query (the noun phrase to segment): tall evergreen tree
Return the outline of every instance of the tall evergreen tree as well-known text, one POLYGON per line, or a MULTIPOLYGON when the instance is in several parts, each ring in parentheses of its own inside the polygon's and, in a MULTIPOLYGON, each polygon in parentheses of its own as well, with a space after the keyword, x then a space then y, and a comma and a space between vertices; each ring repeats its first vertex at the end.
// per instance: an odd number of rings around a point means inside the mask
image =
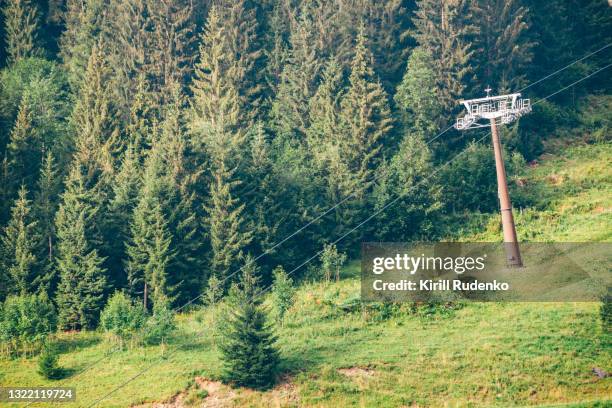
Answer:
POLYGON ((17 116, 15 124, 11 132, 9 142, 7 148, 9 179, 8 189, 10 197, 17 191, 20 185, 25 185, 31 191, 35 185, 36 166, 41 160, 41 153, 42 147, 36 131, 33 127, 28 95, 26 94, 22 99, 17 116))
POLYGON ((84 80, 90 56, 94 47, 99 40, 100 33, 107 22, 104 10, 107 5, 107 0, 90 0, 86 1, 78 0, 66 0, 66 10, 63 17, 65 29, 60 38, 60 56, 65 68, 68 73, 68 78, 72 92, 77 93, 84 80))
POLYGON ((233 286, 221 330, 222 339, 219 345, 225 369, 224 379, 239 386, 244 386, 259 389, 269 388, 274 382, 276 372, 280 357, 275 344, 276 339, 272 332, 272 327, 268 321, 267 314, 263 308, 257 276, 257 270, 251 258, 247 257, 244 270, 239 284, 233 286))
POLYGON ((366 36, 361 32, 357 40, 355 55, 352 64, 348 90, 341 103, 341 115, 342 131, 340 147, 343 157, 351 171, 355 172, 358 178, 366 185, 372 170, 380 160, 383 143, 391 141, 386 139, 392 127, 392 121, 388 98, 372 68, 372 56, 366 45, 366 36))
POLYGON ((57 240, 56 263, 60 279, 56 300, 59 312, 59 325, 65 329, 73 329, 92 328, 96 325, 103 303, 104 292, 106 288, 106 270, 102 267, 103 259, 99 255, 92 238, 91 225, 94 221, 97 209, 94 205, 96 200, 93 194, 86 186, 86 180, 76 160, 66 182, 66 190, 62 196, 62 201, 56 217, 57 240))
POLYGON ((262 98, 265 91, 263 78, 261 74, 264 66, 264 55, 261 37, 261 29, 258 20, 259 11, 257 2, 242 0, 219 0, 217 4, 220 20, 225 29, 224 48, 226 54, 227 62, 233 71, 229 78, 237 92, 243 106, 249 106, 240 122, 244 126, 251 126, 258 120, 262 119, 262 98))
MULTIPOLYGON (((168 108, 160 135, 156 137, 153 147, 146 160, 142 185, 138 197, 138 201, 132 221, 130 239, 127 249, 128 286, 135 296, 142 295, 144 282, 151 284, 152 280, 145 271, 151 269, 152 256, 147 254, 163 250, 156 258, 156 263, 173 273, 167 275, 164 294, 177 304, 181 304, 191 299, 197 295, 204 281, 202 275, 201 232, 194 203, 194 193, 193 182, 197 177, 197 171, 192 168, 189 159, 191 150, 182 123, 179 106, 180 98, 168 108), (169 240, 168 249, 160 242, 169 240), (159 243, 151 241, 157 233, 159 243), (145 246, 139 241, 150 242, 145 246)), ((157 270, 161 270, 161 266, 156 266, 157 270)))
POLYGON ((251 240, 251 235, 245 231, 245 222, 244 205, 237 196, 237 190, 241 183, 238 177, 245 166, 244 154, 247 134, 242 126, 246 118, 242 101, 233 78, 235 63, 226 54, 224 42, 224 29, 217 9, 214 5, 210 12, 200 48, 200 60, 197 65, 192 88, 194 96, 191 107, 191 131, 193 135, 202 137, 205 143, 202 147, 210 157, 211 169, 210 201, 206 208, 207 214, 206 224, 209 228, 212 251, 211 267, 214 274, 221 279, 226 278, 239 263, 243 254, 243 249, 251 240))
MULTIPOLYGON (((167 277, 168 273, 167 268, 172 256, 170 250, 171 238, 167 229, 167 225, 160 205, 156 198, 144 192, 135 211, 131 226, 131 236, 127 246, 128 259, 126 266, 128 277, 128 283, 131 294, 135 297, 144 297, 145 306, 148 307, 147 295, 151 293, 155 297, 171 295, 167 277)), ((145 184, 144 189, 150 188, 145 184)))
POLYGON ((530 20, 528 8, 524 5, 522 0, 479 0, 474 14, 478 29, 478 34, 475 38, 474 47, 478 61, 478 66, 483 68, 478 70, 477 78, 481 84, 488 84, 501 93, 512 91, 526 84, 525 72, 532 60, 534 43, 529 37, 530 20))
POLYGON ((322 68, 321 57, 316 46, 313 23, 310 16, 304 14, 299 16, 292 26, 289 40, 290 46, 285 64, 282 71, 277 92, 270 111, 270 125, 280 143, 289 142, 289 143, 302 142, 305 137, 306 130, 309 126, 308 103, 316 91, 322 68))
MULTIPOLYGON (((110 0, 107 11, 110 15, 108 22, 102 26, 102 33, 106 47, 109 62, 113 70, 112 86, 123 121, 133 126, 132 114, 140 110, 132 104, 138 104, 137 95, 145 82, 154 80, 148 69, 152 64, 151 53, 147 51, 153 48, 153 22, 149 15, 149 0, 110 0)), ((149 109, 155 110, 159 108, 152 98, 147 103, 149 109)), ((140 97, 144 96, 140 91, 140 97)))
POLYGON ((58 169, 53 154, 49 151, 44 157, 38 182, 38 186, 33 203, 34 212, 37 222, 37 230, 39 234, 40 241, 37 247, 37 254, 42 282, 49 294, 53 293, 57 285, 57 279, 54 272, 54 252, 56 241, 56 233, 54 219, 59 203, 59 195, 61 191, 61 181, 58 169))
POLYGON ((1 267, 7 271, 10 283, 8 292, 22 295, 36 293, 39 282, 37 274, 35 251, 37 242, 36 231, 36 221, 34 221, 31 212, 31 202, 27 197, 27 190, 23 187, 19 190, 18 197, 11 211, 11 219, 3 232, 1 241, 2 247, 3 261, 1 267))
POLYGON ((2 10, 4 17, 7 53, 8 60, 9 64, 14 63, 24 58, 42 55, 42 50, 38 42, 38 32, 40 28, 39 14, 36 2, 29 0, 5 0, 2 10))
MULTIPOLYGON (((447 125, 444 118, 436 81, 436 75, 434 71, 434 63, 432 55, 428 50, 418 46, 412 52, 408 61, 406 71, 394 97, 395 103, 400 113, 404 134, 409 133, 418 134, 419 138, 426 141, 435 137, 443 126, 447 125)), ((437 142, 432 149, 444 149, 445 144, 437 142)))
POLYGON ((147 72, 151 77, 151 85, 161 106, 173 100, 174 87, 183 85, 191 73, 194 56, 193 41, 192 2, 185 0, 150 0, 148 4, 148 11, 151 21, 151 28, 153 35, 152 42, 149 46, 150 59, 146 68, 147 72))
POLYGON ((125 244, 128 240, 130 236, 130 224, 133 213, 138 203, 138 195, 141 188, 142 180, 141 170, 138 160, 136 150, 131 142, 124 152, 120 169, 114 180, 113 186, 112 197, 109 204, 109 214, 107 227, 109 230, 108 236, 113 238, 109 243, 109 256, 107 262, 113 274, 110 276, 112 284, 116 287, 124 287, 127 283, 122 264, 127 257, 125 248, 125 244))
POLYGON ((456 101, 464 97, 463 93, 473 74, 473 56, 474 52, 471 42, 473 36, 477 33, 477 29, 474 25, 474 9, 468 0, 419 0, 412 20, 414 25, 413 36, 418 44, 426 50, 430 52, 435 62, 434 70, 443 112, 449 115, 456 106, 456 101))
POLYGON ((340 127, 339 123, 340 109, 340 104, 344 91, 344 80, 342 70, 340 65, 335 58, 331 58, 328 62, 323 73, 321 82, 315 94, 309 101, 309 117, 310 125, 306 133, 309 150, 313 153, 316 160, 326 166, 328 160, 337 159, 328 156, 338 151, 337 144, 337 137, 340 127))

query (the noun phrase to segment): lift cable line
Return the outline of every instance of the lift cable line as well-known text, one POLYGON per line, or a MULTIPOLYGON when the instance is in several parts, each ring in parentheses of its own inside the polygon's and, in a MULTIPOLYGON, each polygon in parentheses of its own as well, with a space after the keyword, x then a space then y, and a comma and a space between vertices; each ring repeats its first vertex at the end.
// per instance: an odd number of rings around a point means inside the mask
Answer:
POLYGON ((535 105, 559 93, 564 91, 573 86, 583 81, 612 66, 612 63, 611 63, 599 69, 584 77, 580 79, 575 81, 569 85, 566 86, 549 95, 534 102, 533 105, 535 105))
POLYGON ((547 75, 532 83, 518 90, 517 92, 521 92, 559 73, 578 63, 612 46, 612 43, 610 43, 597 50, 586 55, 579 59, 574 61, 568 65, 565 66, 557 70, 552 73, 547 75))
MULTIPOLYGON (((549 78, 555 74, 564 70, 580 61, 590 57, 612 45, 612 43, 579 59, 556 71, 540 79, 521 89, 522 90, 526 89, 544 80, 549 78)), ((612 64, 609 65, 587 76, 552 94, 540 99, 532 104, 535 105, 542 101, 551 97, 607 68, 609 68, 612 64)), ((267 251, 270 251, 285 242, 292 237, 309 226, 316 221, 316 219, 310 221, 302 227, 282 240, 267 251)), ((112 352, 89 365, 75 375, 71 377, 71 380, 87 371, 100 362, 113 354, 112 352)), ((427 141, 427 146, 431 143, 453 128, 456 124, 453 124, 434 137, 427 141)), ((175 312, 178 312, 201 297, 203 295, 199 295, 178 308, 174 309, 175 312)), ((331 211, 343 202, 343 200, 333 206, 317 217, 319 219, 331 211)), ((307 263, 303 263, 298 267, 291 271, 289 275, 303 267, 307 263)), ((241 271, 244 267, 242 267, 230 275, 230 277, 241 271)), ((266 251, 258 256, 255 260, 266 254, 266 251)), ((344 201, 351 197, 351 194, 343 199, 344 201)), ((308 262, 312 261, 314 257, 311 257, 308 262)), ((102 400, 102 399, 95 402, 92 406, 102 400)), ((321 254, 320 251, 315 257, 321 254)), ((30 402, 26 407, 32 404, 30 402)), ((479 140, 484 140, 484 137, 479 140)), ((387 205, 383 208, 386 209, 387 205)), ((120 386, 117 390, 121 388, 120 386)))

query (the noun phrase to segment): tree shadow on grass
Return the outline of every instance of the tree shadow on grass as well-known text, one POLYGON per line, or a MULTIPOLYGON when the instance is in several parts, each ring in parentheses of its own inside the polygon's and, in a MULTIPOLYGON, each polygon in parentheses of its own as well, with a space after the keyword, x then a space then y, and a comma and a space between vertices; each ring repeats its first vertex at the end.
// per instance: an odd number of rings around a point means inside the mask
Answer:
POLYGON ((100 337, 94 336, 90 336, 86 337, 60 338, 56 340, 57 352, 61 354, 71 353, 75 351, 84 349, 98 345, 101 341, 100 337))

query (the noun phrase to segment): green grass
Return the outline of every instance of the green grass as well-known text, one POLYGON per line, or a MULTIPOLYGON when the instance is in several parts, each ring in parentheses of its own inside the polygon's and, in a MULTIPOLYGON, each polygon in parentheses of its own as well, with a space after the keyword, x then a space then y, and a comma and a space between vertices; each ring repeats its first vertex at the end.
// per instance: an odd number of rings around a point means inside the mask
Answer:
MULTIPOLYGON (((534 166, 528 166, 523 173, 517 176, 510 182, 515 210, 515 219, 517 232, 520 242, 567 242, 612 241, 612 143, 587 144, 578 139, 564 139, 565 143, 573 143, 562 148, 555 146, 546 150, 557 152, 553 155, 549 153, 543 155, 534 166), (522 205, 529 202, 529 206, 522 205)), ((452 224, 457 226, 452 234, 455 238, 465 241, 496 242, 501 240, 501 226, 499 214, 470 214, 458 217, 452 224)))
MULTIPOLYGON (((594 366, 612 372, 612 338, 603 334, 596 303, 473 303, 458 309, 430 315, 410 309, 409 305, 381 310, 350 307, 359 295, 359 263, 355 260, 345 268, 341 282, 332 284, 306 283, 299 288, 296 303, 278 332, 285 376, 281 384, 271 391, 233 390, 234 395, 229 400, 235 406, 312 406, 333 407, 358 406, 455 407, 498 406, 597 407, 612 406, 612 378, 599 379, 590 372, 594 366), (354 369, 355 376, 346 376, 340 369, 354 369)), ((145 402, 166 401, 179 393, 184 394, 183 404, 196 406, 207 400, 207 393, 194 385, 194 377, 219 378, 221 365, 211 329, 212 311, 202 310, 179 316, 179 329, 166 346, 137 347, 118 352, 100 333, 60 334, 59 340, 63 346, 59 364, 68 370, 68 377, 59 381, 44 380, 38 375, 36 358, 20 358, 0 361, 0 386, 77 386, 77 401, 63 406, 85 406, 122 385, 99 406, 128 406, 145 402), (123 382, 146 369, 145 373, 123 386, 123 382), (91 364, 96 364, 81 375, 75 374, 91 364)), ((612 148, 610 144, 587 144, 573 139, 569 145, 551 145, 546 148, 554 153, 543 156, 537 166, 528 168, 519 177, 524 187, 513 186, 513 196, 531 206, 517 213, 517 229, 522 241, 610 241, 612 232, 611 204, 612 200, 612 148)), ((466 240, 498 241, 501 234, 497 213, 466 217, 456 234, 466 240)))

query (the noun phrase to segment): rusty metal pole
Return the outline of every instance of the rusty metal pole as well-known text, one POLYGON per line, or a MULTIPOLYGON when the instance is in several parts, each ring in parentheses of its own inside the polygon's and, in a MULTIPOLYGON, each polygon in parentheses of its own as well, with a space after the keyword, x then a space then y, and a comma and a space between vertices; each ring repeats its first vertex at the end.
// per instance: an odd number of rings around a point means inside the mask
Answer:
POLYGON ((505 168, 502 153, 502 149, 495 121, 495 119, 491 119, 491 129, 495 160, 498 186, 498 193, 500 204, 505 249, 508 266, 513 267, 523 267, 520 253, 513 216, 511 203, 508 190, 505 168))

